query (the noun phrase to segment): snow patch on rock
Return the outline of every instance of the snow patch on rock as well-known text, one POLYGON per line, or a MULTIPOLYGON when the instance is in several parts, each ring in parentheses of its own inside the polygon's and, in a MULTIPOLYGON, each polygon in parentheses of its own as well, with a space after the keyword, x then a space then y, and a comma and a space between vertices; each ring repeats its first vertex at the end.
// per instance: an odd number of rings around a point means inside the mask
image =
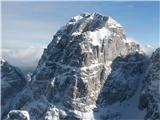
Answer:
POLYGON ((108 38, 111 34, 111 32, 107 29, 104 27, 102 28, 92 32, 89 32, 89 38, 93 41, 91 43, 95 46, 99 46, 103 43, 100 43, 102 40, 106 38, 107 40, 108 38))

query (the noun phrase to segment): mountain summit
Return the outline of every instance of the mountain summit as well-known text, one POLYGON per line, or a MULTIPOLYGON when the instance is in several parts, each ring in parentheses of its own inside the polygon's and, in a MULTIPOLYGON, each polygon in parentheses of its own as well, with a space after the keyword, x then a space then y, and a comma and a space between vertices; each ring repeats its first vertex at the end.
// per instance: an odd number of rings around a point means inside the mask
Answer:
MULTIPOLYGON (((110 17, 103 16, 97 13, 85 13, 74 17, 54 35, 53 39, 46 49, 45 49, 36 69, 33 73, 31 80, 23 90, 13 99, 13 103, 10 109, 25 110, 29 113, 31 120, 101 120, 124 119, 134 118, 135 119, 141 119, 145 116, 138 108, 138 103, 141 84, 145 74, 145 70, 147 69, 147 59, 139 44, 127 40, 124 32, 124 28, 120 24, 110 17), (130 110, 130 114, 127 115, 128 110, 130 110)), ((9 114, 7 119, 10 119, 10 115, 21 114, 25 112, 13 111, 9 114)))

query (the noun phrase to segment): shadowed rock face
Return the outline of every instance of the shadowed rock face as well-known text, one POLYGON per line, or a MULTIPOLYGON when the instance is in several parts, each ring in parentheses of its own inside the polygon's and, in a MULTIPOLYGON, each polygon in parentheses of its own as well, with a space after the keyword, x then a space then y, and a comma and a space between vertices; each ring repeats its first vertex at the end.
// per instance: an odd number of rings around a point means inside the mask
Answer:
POLYGON ((1 59, 0 61, 1 69, 1 87, 2 85, 1 94, 2 116, 6 114, 11 108, 10 108, 12 103, 12 99, 17 95, 17 93, 23 89, 27 82, 25 78, 23 73, 16 67, 12 66, 5 61, 6 60, 1 59))
POLYGON ((117 58, 113 60, 111 67, 111 72, 107 78, 107 79, 104 84, 102 90, 101 88, 101 93, 100 93, 98 98, 97 101, 98 104, 109 104, 109 105, 113 104, 118 101, 121 102, 133 96, 136 91, 142 78, 140 76, 144 74, 144 70, 145 66, 146 58, 144 55, 137 53, 133 54, 130 54, 124 57, 117 57, 117 58))
MULTIPOLYGON (((129 99, 134 95, 141 80, 141 77, 144 73, 145 60, 146 58, 139 45, 133 42, 128 42, 125 36, 123 27, 117 22, 110 17, 103 16, 96 13, 90 14, 86 13, 74 17, 54 35, 53 39, 46 49, 45 49, 36 69, 33 74, 31 80, 27 85, 17 96, 13 101, 12 109, 22 109, 29 112, 31 120, 91 120, 96 119, 96 114, 94 113, 93 109, 99 106, 107 107, 107 105, 111 105, 117 102, 121 102, 129 99)), ((120 119, 120 113, 108 114, 97 119, 120 119)))
POLYGON ((140 98, 139 107, 139 108, 143 110, 145 109, 147 112, 147 114, 145 116, 145 120, 149 120, 149 119, 153 120, 157 120, 160 119, 160 48, 159 48, 154 52, 153 53, 151 59, 151 63, 148 70, 146 75, 143 81, 143 84, 140 98))

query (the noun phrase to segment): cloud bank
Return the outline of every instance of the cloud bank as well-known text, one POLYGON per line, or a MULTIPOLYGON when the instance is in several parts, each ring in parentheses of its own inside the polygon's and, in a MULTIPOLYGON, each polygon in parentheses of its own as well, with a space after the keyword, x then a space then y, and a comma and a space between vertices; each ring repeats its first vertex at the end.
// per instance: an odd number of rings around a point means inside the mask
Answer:
POLYGON ((38 47, 30 46, 26 48, 10 49, 1 49, 1 54, 2 58, 6 60, 12 65, 17 66, 21 68, 33 68, 33 69, 37 66, 38 62, 38 61, 40 58, 43 52, 44 47, 38 47))
POLYGON ((155 51, 157 47, 153 47, 152 45, 147 44, 143 44, 139 42, 137 42, 139 41, 133 38, 129 37, 127 39, 128 41, 132 41, 140 45, 142 49, 145 53, 146 55, 151 56, 153 52, 154 51, 155 51))

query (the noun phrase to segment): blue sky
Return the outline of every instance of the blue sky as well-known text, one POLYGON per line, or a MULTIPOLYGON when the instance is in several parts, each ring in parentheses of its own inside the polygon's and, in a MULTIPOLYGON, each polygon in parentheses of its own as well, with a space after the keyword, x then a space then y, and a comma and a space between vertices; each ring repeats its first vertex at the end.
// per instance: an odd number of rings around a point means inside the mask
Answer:
POLYGON ((159 39, 160 32, 159 29, 159 2, 2 2, 2 49, 24 49, 30 47, 34 48, 38 47, 40 49, 47 46, 52 39, 54 34, 59 28, 67 23, 70 19, 72 17, 81 13, 88 12, 90 13, 95 12, 101 13, 103 15, 108 16, 112 16, 116 20, 123 25, 126 31, 126 36, 137 41, 140 43, 147 45, 148 43, 154 47, 160 46, 159 39))

